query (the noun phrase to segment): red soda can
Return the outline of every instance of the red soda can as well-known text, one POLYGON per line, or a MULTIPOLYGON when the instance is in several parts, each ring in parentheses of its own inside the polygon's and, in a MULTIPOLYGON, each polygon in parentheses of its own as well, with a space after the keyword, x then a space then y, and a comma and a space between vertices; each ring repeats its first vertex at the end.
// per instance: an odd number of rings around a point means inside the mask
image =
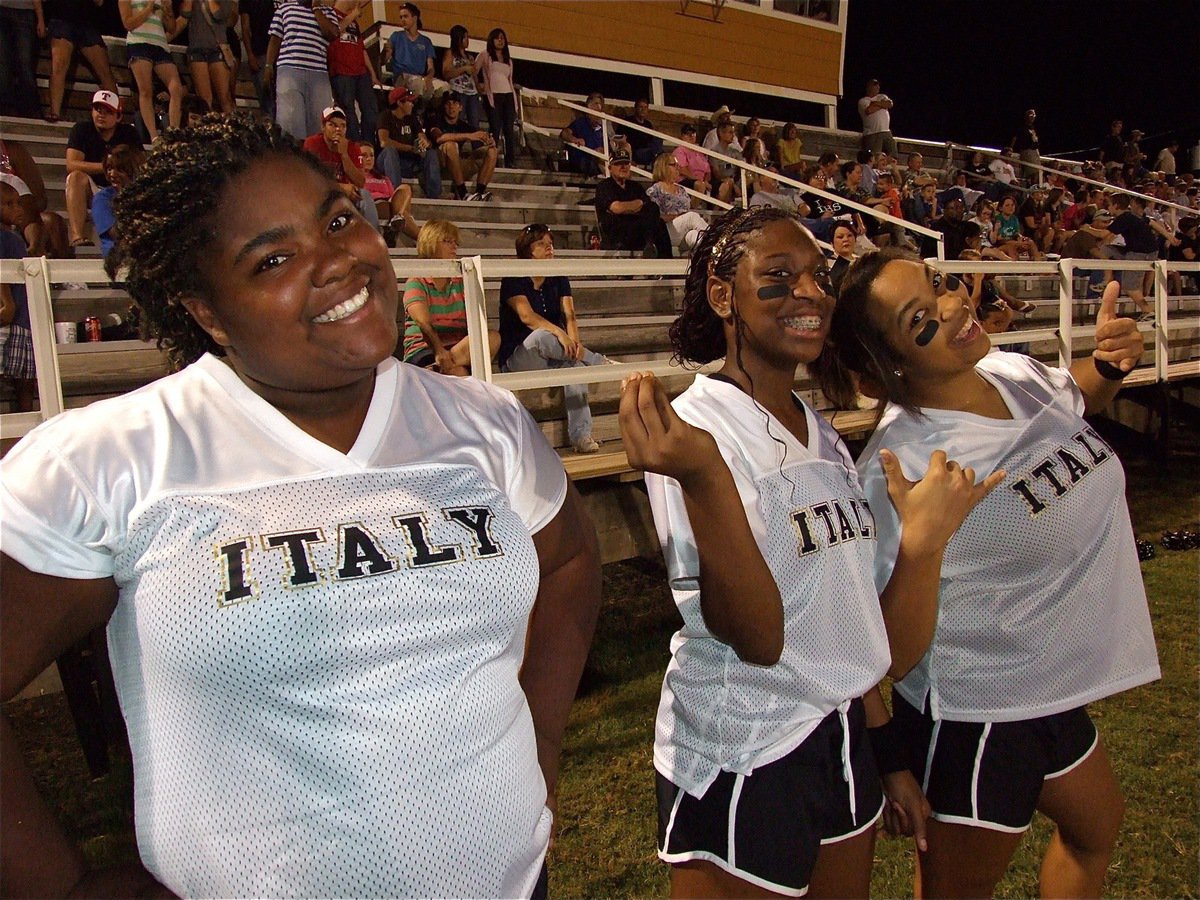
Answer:
POLYGON ((98 342, 102 340, 100 319, 96 316, 87 316, 83 321, 86 338, 87 342, 98 342))

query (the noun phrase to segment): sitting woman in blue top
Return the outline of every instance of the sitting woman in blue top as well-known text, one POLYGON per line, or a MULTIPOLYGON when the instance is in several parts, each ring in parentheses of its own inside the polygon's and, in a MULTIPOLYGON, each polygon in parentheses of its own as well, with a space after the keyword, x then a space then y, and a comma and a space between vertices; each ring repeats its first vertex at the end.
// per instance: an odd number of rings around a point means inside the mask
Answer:
MULTIPOLYGON (((549 368, 602 365, 612 362, 605 357, 584 347, 580 339, 569 279, 564 276, 504 277, 501 283, 499 320, 501 340, 498 362, 504 371, 525 371, 549 368)), ((591 437, 592 419, 587 397, 587 384, 564 385, 569 440, 577 453, 595 453, 600 445, 591 437)), ((531 224, 522 230, 515 243, 518 258, 548 260, 554 257, 553 236, 545 224, 531 224)))
POLYGON ((112 148, 104 159, 104 169, 110 185, 98 191, 92 202, 92 218, 100 241, 102 257, 106 259, 113 248, 116 239, 113 203, 118 192, 134 180, 144 161, 145 155, 141 147, 122 144, 112 148))

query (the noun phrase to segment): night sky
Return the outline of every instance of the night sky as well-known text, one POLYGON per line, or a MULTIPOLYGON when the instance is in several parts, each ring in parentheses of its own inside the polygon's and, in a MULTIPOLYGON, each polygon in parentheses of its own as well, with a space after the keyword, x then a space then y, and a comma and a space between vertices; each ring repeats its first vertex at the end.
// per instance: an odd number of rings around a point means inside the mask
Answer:
POLYGON ((882 91, 893 98, 892 131, 899 136, 1000 146, 1012 136, 1026 108, 1038 109, 1037 127, 1043 154, 1094 148, 1107 133, 1110 119, 1123 118, 1127 136, 1134 127, 1147 133, 1142 150, 1158 149, 1166 132, 1175 132, 1186 149, 1200 137, 1200 2, 1192 0, 850 0, 843 97, 839 105, 839 126, 856 131, 862 126, 855 107, 868 77, 879 77, 882 91))

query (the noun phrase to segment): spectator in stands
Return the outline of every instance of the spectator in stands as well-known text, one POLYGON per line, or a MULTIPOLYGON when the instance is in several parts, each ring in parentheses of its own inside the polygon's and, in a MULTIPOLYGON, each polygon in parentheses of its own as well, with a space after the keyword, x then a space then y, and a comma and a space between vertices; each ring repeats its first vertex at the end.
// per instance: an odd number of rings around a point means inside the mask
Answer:
POLYGON ((1012 149, 1016 151, 1022 163, 1022 176, 1032 182, 1038 182, 1043 180, 1041 172, 1037 167, 1041 163, 1039 138, 1035 126, 1037 114, 1035 109, 1027 109, 1024 114, 1023 121, 1010 142, 1012 149))
POLYGON ((378 123, 377 137, 380 148, 379 161, 388 177, 394 185, 399 185, 404 178, 418 177, 425 198, 440 199, 442 183, 438 150, 428 138, 414 111, 414 106, 417 96, 406 87, 394 87, 388 95, 389 109, 382 114, 378 123))
POLYGON ((969 161, 962 171, 966 173, 968 186, 974 190, 986 192, 993 176, 991 171, 984 160, 984 155, 982 151, 973 151, 969 161))
POLYGON ((277 7, 269 29, 266 78, 274 85, 276 120, 283 129, 300 142, 322 129, 322 111, 333 103, 328 72, 328 44, 337 37, 337 27, 321 8, 298 0, 284 0, 277 7))
POLYGON ((1033 186, 1018 210, 1023 235, 1028 238, 1044 253, 1050 251, 1054 244, 1055 232, 1052 214, 1046 205, 1047 189, 1045 184, 1040 183, 1033 186))
POLYGON ((23 237, 29 248, 29 255, 63 259, 73 255, 69 245, 65 220, 59 214, 49 211, 45 184, 37 164, 30 152, 21 142, 0 138, 0 178, 11 178, 10 184, 17 190, 24 215, 23 237))
POLYGON ((941 217, 941 208, 937 198, 936 185, 929 176, 924 176, 912 183, 913 190, 905 205, 905 218, 924 227, 931 227, 935 220, 941 217))
POLYGON ((451 176, 453 197, 458 200, 486 201, 492 198, 488 185, 495 171, 497 160, 497 148, 494 140, 488 132, 471 128, 462 116, 462 99, 456 91, 447 91, 442 94, 440 111, 430 116, 427 127, 429 138, 438 151, 441 163, 451 176), (473 168, 476 179, 475 191, 468 196, 466 178, 473 168))
POLYGON ((461 95, 463 102, 463 113, 466 121, 473 130, 477 130, 483 119, 483 106, 476 77, 477 59, 468 49, 470 37, 469 30, 464 26, 459 24, 452 26, 450 33, 450 46, 442 53, 441 73, 451 89, 456 91, 461 95))
MULTIPOLYGON (((498 145, 503 145, 505 166, 511 168, 514 163, 516 148, 519 141, 517 130, 518 99, 507 35, 503 29, 495 28, 489 33, 485 52, 478 55, 475 61, 476 71, 482 77, 484 91, 488 98, 488 112, 492 135, 498 145)), ((602 109, 603 101, 601 97, 600 102, 602 109)))
POLYGON ((92 219, 99 237, 102 257, 107 259, 116 241, 114 203, 117 194, 133 181, 144 163, 145 155, 140 145, 118 145, 109 152, 104 161, 104 170, 109 184, 97 192, 92 203, 92 219))
POLYGON ((976 204, 973 217, 965 223, 963 233, 964 240, 967 248, 979 252, 982 258, 1010 262, 1012 258, 992 245, 991 238, 994 222, 993 223, 994 204, 982 197, 976 204))
MULTIPOLYGON (((737 167, 719 158, 710 158, 709 161, 717 188, 717 198, 730 203, 735 197, 740 195, 740 173, 737 167)), ((714 130, 716 140, 710 149, 728 159, 742 161, 742 148, 736 139, 736 131, 734 123, 727 119, 718 124, 714 130)))
POLYGON ((1013 147, 1005 147, 1001 155, 994 158, 988 167, 994 180, 990 185, 987 194, 990 200, 999 200, 1004 189, 1016 182, 1016 171, 1012 162, 1014 155, 1013 147))
POLYGON ((352 200, 367 221, 378 231, 380 224, 373 197, 365 188, 365 174, 361 167, 361 149, 359 143, 347 139, 347 121, 345 112, 338 106, 330 106, 323 111, 321 131, 306 138, 303 144, 303 149, 321 161, 330 172, 333 178, 352 200))
POLYGON ((228 113, 234 110, 234 86, 237 78, 238 62, 228 41, 228 31, 238 20, 238 0, 181 0, 180 15, 187 20, 188 44, 188 58, 193 90, 209 104, 210 108, 228 113))
MULTIPOLYGON (((957 259, 966 246, 965 228, 968 223, 964 219, 964 203, 959 196, 950 196, 941 210, 941 215, 931 222, 930 227, 942 233, 944 240, 944 258, 948 260, 957 259)), ((936 245, 934 239, 925 235, 922 244, 922 256, 936 256, 936 245)))
POLYGON ((1110 124, 1109 134, 1103 140, 1100 147, 1100 159, 1104 166, 1106 173, 1110 175, 1115 170, 1119 170, 1124 163, 1124 151, 1125 143, 1122 135, 1123 127, 1123 121, 1115 118, 1110 124))
MULTIPOLYGON (((560 138, 565 142, 575 147, 584 147, 596 151, 602 150, 607 122, 599 117, 589 114, 581 114, 560 132, 560 138)), ((590 154, 568 150, 568 163, 576 171, 588 177, 597 177, 600 173, 600 166, 598 158, 590 154)), ((592 110, 603 111, 604 99, 601 95, 594 93, 586 100, 586 106, 592 110)))
POLYGON ((93 196, 100 188, 108 186, 103 163, 110 150, 120 144, 141 146, 136 131, 131 125, 121 122, 120 102, 116 94, 106 90, 99 90, 93 94, 90 119, 76 123, 70 132, 66 152, 65 202, 68 216, 68 235, 70 247, 75 247, 92 243, 87 234, 87 218, 93 196))
POLYGON ((1073 202, 1062 211, 1062 226, 1065 230, 1073 232, 1085 221, 1090 203, 1090 191, 1086 188, 1080 188, 1074 195, 1073 202))
POLYGON ((157 140, 159 128, 154 101, 154 81, 155 75, 165 84, 169 93, 168 127, 178 127, 181 120, 181 101, 184 94, 184 88, 177 69, 168 49, 168 36, 176 32, 176 21, 170 0, 118 0, 122 23, 127 31, 127 51, 129 66, 137 85, 138 104, 143 124, 151 140, 157 140))
POLYGON ((382 51, 382 61, 385 66, 390 65, 394 86, 404 86, 427 102, 433 97, 435 73, 434 67, 435 51, 432 41, 419 31, 423 26, 419 7, 410 1, 400 5, 397 20, 398 30, 392 33, 382 51))
POLYGON ((330 42, 328 50, 329 76, 335 103, 346 111, 348 135, 351 140, 373 144, 376 139, 379 108, 375 88, 382 88, 382 82, 367 51, 358 22, 359 16, 371 0, 337 0, 334 4, 323 9, 336 26, 337 36, 330 42))
POLYGON ((654 182, 647 191, 647 195, 657 206, 674 244, 682 252, 690 252, 697 244, 700 236, 707 227, 707 220, 699 213, 691 210, 690 195, 679 185, 680 167, 672 152, 664 152, 658 156, 653 165, 654 182))
MULTIPOLYGON (((865 167, 856 160, 849 160, 840 165, 841 184, 837 191, 841 195, 857 203, 885 211, 890 202, 882 198, 873 197, 863 186, 863 182, 865 167)), ((858 233, 863 233, 872 238, 878 231, 878 220, 868 216, 864 216, 856 211, 853 215, 858 233)))
POLYGON ((861 146, 876 153, 882 150, 892 155, 896 154, 896 144, 890 128, 890 112, 894 104, 888 96, 880 92, 880 81, 872 77, 866 84, 866 94, 858 102, 858 111, 863 123, 861 146))
POLYGON ((841 282, 850 266, 856 257, 856 244, 858 233, 853 223, 844 221, 838 221, 833 228, 830 241, 833 251, 834 258, 829 270, 829 276, 832 288, 832 294, 835 298, 840 291, 841 282))
POLYGON ((211 111, 208 105, 202 98, 195 94, 186 94, 181 104, 181 126, 186 127, 195 127, 203 117, 211 111))
MULTIPOLYGON (((585 347, 580 337, 570 282, 565 276, 535 276, 504 277, 501 282, 499 311, 500 345, 497 361, 503 371, 509 372, 606 365, 612 361, 585 347)), ((592 416, 588 402, 587 384, 563 385, 568 438, 574 451, 581 454, 597 453, 601 446, 592 436, 592 416)), ((550 260, 554 255, 553 237, 545 224, 532 224, 525 227, 516 240, 516 252, 519 259, 550 260)))
MULTIPOLYGON (((1200 230, 1200 217, 1185 215, 1179 220, 1178 230, 1175 236, 1178 243, 1168 248, 1167 260, 1179 262, 1193 262, 1200 258, 1200 240, 1197 235, 1200 230)), ((1193 293, 1195 290, 1195 283, 1199 280, 1196 273, 1183 273, 1173 270, 1168 270, 1169 293, 1177 296, 1184 293, 1184 279, 1189 280, 1193 293)))
POLYGON ((1145 167, 1146 154, 1140 149, 1140 141, 1144 134, 1140 129, 1134 129, 1130 136, 1130 140, 1125 143, 1123 155, 1123 169, 1131 173, 1127 180, 1127 186, 1132 186, 1147 174, 1145 167))
MULTIPOLYGON (((1159 222, 1146 217, 1146 201, 1138 195, 1118 194, 1110 200, 1117 217, 1106 228, 1084 225, 1080 229, 1109 242, 1119 235, 1125 243, 1121 258, 1127 260, 1154 260, 1158 258, 1158 244, 1155 234, 1162 236, 1171 247, 1178 246, 1182 243, 1159 222)), ((1119 273, 1122 289, 1130 298, 1140 311, 1139 321, 1152 321, 1154 317, 1153 307, 1146 296, 1153 272, 1123 271, 1119 273)))
MULTIPOLYGON (((0 375, 13 386, 16 412, 32 411, 37 408, 37 392, 29 314, 26 291, 23 284, 2 284, 0 288, 0 375)), ((19 260, 28 255, 27 246, 20 236, 25 220, 17 189, 6 181, 0 181, 0 259, 19 260)))
POLYGON ((78 50, 98 81, 101 89, 116 96, 118 88, 108 60, 107 49, 102 36, 104 0, 41 0, 46 26, 51 45, 51 67, 48 121, 56 122, 60 119, 68 71, 74 51, 78 50))
POLYGON ((243 0, 239 5, 241 26, 240 35, 246 60, 252 77, 261 112, 269 118, 274 118, 274 95, 265 67, 268 58, 269 30, 275 11, 274 0, 243 0))
POLYGON ((805 167, 805 163, 802 157, 804 144, 794 123, 789 122, 784 125, 779 139, 776 144, 775 150, 776 162, 781 173, 790 177, 798 177, 802 174, 805 167))
MULTIPOLYGON (((732 123, 732 111, 728 106, 723 104, 714 111, 711 118, 712 129, 703 137, 702 146, 706 149, 715 150, 719 139, 718 133, 719 126, 725 123, 732 123)), ((742 148, 736 139, 736 129, 735 131, 734 142, 737 146, 739 154, 742 148)))
POLYGON ((600 226, 603 249, 642 252, 649 257, 672 258, 672 241, 666 225, 663 221, 657 205, 650 200, 641 185, 630 179, 631 159, 628 149, 620 148, 614 151, 609 161, 610 175, 598 184, 595 201, 597 219, 600 226))
POLYGON ((1166 146, 1163 147, 1156 158, 1154 165, 1154 170, 1165 176, 1174 176, 1176 173, 1176 159, 1175 154, 1178 152, 1180 144, 1177 138, 1171 138, 1166 146))
MULTIPOLYGON (((770 206, 781 209, 793 214, 805 216, 809 213, 809 205, 802 201, 795 190, 788 188, 783 188, 775 178, 768 175, 754 175, 754 190, 748 206, 770 206)), ((822 237, 818 229, 813 231, 818 237, 822 237)), ((805 224, 813 229, 806 219, 805 224)), ((770 170, 773 174, 775 169, 770 170)))
POLYGON ((1042 260, 1042 253, 1037 244, 1023 233, 1021 220, 1017 214, 1017 204, 1015 196, 1009 193, 1001 200, 995 215, 992 229, 991 244, 1015 260, 1025 258, 1033 260, 1042 260))
MULTIPOLYGON (((435 370, 445 375, 470 376, 470 356, 463 279, 456 277, 408 278, 404 288, 403 303, 405 320, 398 353, 406 363, 435 370)), ((453 223, 442 220, 429 220, 421 227, 417 240, 417 255, 424 259, 455 259, 458 253, 459 231, 453 223)), ((490 353, 494 356, 501 344, 498 332, 488 331, 490 353)))
POLYGON ((902 190, 912 193, 917 193, 924 182, 933 178, 924 169, 924 159, 922 153, 914 152, 907 157, 907 168, 902 174, 902 190))
POLYGON ((39 37, 46 33, 44 13, 40 0, 11 0, 0 7, 0 115, 38 118, 41 114, 36 78, 39 37))
POLYGON ((415 241, 419 233, 419 228, 409 213, 412 201, 412 188, 405 184, 394 185, 387 175, 376 167, 376 157, 374 147, 371 143, 362 143, 359 148, 360 166, 364 174, 364 187, 375 203, 377 214, 379 202, 386 204, 386 216, 380 218, 382 232, 399 246, 399 235, 404 234, 415 241))
POLYGON ((703 194, 710 194, 712 173, 708 157, 691 147, 697 143, 697 128, 690 123, 685 123, 681 129, 681 144, 673 151, 680 170, 680 184, 703 194))
MULTIPOLYGON (((632 154, 633 163, 645 167, 652 166, 663 150, 662 140, 633 128, 625 128, 619 125, 614 127, 616 132, 625 136, 632 154)), ((636 101, 631 115, 627 121, 646 128, 654 128, 653 122, 648 118, 649 101, 643 97, 636 101)))
POLYGON ((744 147, 747 140, 754 139, 763 140, 764 136, 762 132, 761 121, 756 117, 752 116, 743 123, 740 140, 744 147))
POLYGON ((764 169, 772 163, 766 151, 763 139, 758 137, 744 138, 742 142, 743 147, 742 158, 746 162, 764 169))
POLYGON ((862 167, 861 178, 861 188, 871 197, 876 197, 877 175, 875 164, 876 155, 869 150, 860 148, 856 153, 855 160, 862 167))

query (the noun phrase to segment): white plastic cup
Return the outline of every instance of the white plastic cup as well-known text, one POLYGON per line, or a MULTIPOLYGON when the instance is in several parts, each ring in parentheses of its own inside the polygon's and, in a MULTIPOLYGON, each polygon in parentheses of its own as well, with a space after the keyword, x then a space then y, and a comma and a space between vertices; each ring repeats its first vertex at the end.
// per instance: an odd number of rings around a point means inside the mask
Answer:
POLYGON ((56 342, 59 344, 73 344, 78 342, 77 322, 56 322, 54 326, 55 328, 56 342))

